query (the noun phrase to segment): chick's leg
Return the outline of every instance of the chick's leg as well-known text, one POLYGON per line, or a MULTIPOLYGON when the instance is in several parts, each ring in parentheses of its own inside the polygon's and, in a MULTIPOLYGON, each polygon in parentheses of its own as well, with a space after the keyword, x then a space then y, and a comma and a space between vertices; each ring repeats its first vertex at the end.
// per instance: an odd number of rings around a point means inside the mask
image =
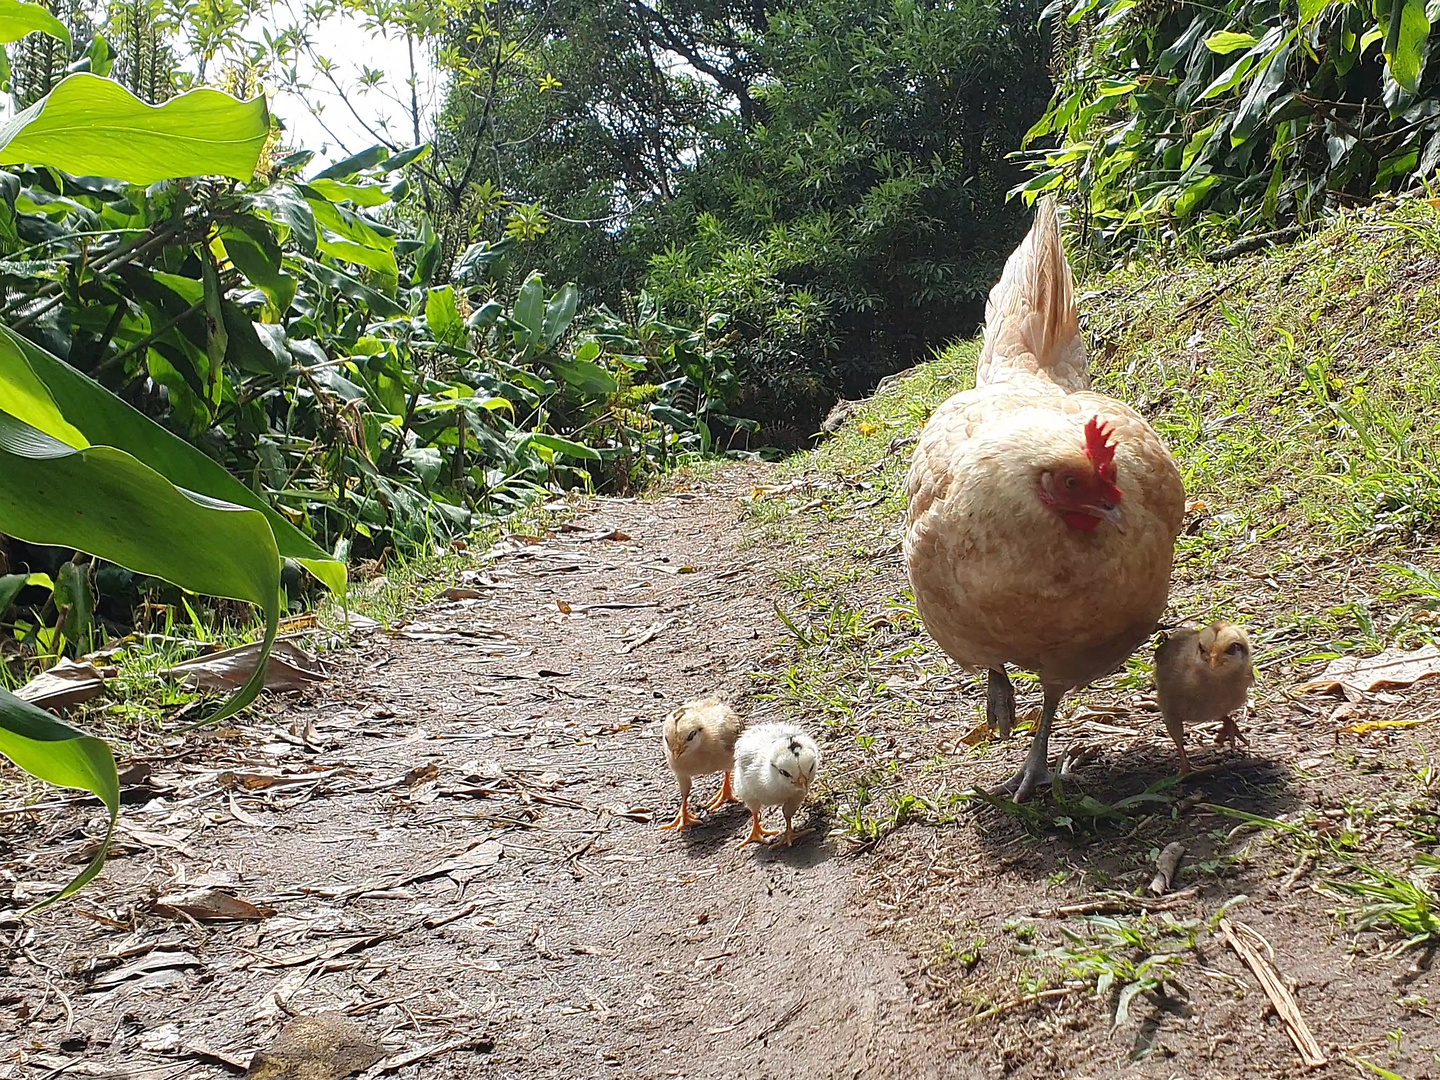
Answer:
POLYGON ((1167 730, 1178 751, 1180 766, 1180 775, 1184 776, 1190 773, 1192 769, 1184 743, 1184 730, 1180 719, 1167 716, 1165 722, 1167 730))
POLYGON ((733 795, 731 772, 727 771, 724 775, 722 787, 715 797, 706 804, 706 809, 715 811, 730 803, 739 801, 733 795))
POLYGON ((1039 787, 1050 784, 1052 776, 1048 767, 1048 745, 1052 724, 1065 689, 1045 685, 1042 715, 1025 762, 1021 770, 1000 786, 996 793, 1011 795, 1015 803, 1023 803, 1039 787))
POLYGON ((1241 733, 1236 716, 1232 713, 1227 715, 1222 719, 1220 728, 1216 735, 1215 740, 1215 745, 1227 744, 1232 752, 1236 750, 1238 742, 1249 742, 1241 733))
POLYGON ((778 835, 778 831, 767 830, 762 827, 760 811, 752 809, 752 830, 747 838, 741 842, 740 847, 746 846, 752 843, 763 843, 766 838, 778 835))
POLYGON ((782 807, 786 823, 782 843, 788 847, 796 840, 809 836, 816 831, 812 826, 798 831, 793 828, 793 819, 804 800, 804 793, 786 802, 782 807))
POLYGON ((701 819, 690 810, 688 800, 692 782, 690 777, 680 778, 681 800, 680 808, 675 819, 661 828, 665 830, 672 830, 682 831, 690 825, 698 823, 701 819))
POLYGON ((1004 670, 991 669, 988 673, 986 706, 988 723, 992 731, 998 732, 1001 738, 1008 738, 1012 731, 1016 713, 1015 694, 1013 685, 1004 670))

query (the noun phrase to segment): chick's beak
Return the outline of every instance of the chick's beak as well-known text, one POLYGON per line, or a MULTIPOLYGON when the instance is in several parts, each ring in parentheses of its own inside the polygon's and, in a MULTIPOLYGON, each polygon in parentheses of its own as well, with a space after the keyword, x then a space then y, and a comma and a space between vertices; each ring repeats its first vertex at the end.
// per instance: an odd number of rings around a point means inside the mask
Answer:
POLYGON ((1223 658, 1223 653, 1217 646, 1209 651, 1209 664, 1212 669, 1218 668, 1223 658))
POLYGON ((803 791, 807 791, 810 784, 810 777, 798 772, 795 781, 796 785, 803 791))

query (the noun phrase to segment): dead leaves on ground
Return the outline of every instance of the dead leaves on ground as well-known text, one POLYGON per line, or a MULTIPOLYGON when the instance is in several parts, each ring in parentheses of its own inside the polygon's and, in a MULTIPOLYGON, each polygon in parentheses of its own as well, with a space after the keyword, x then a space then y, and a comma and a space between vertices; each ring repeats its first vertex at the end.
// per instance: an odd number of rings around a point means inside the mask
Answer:
POLYGON ((1373 692, 1384 689, 1399 689, 1408 687, 1419 681, 1440 675, 1440 648, 1430 645, 1409 652, 1391 648, 1371 657, 1344 656, 1332 660, 1319 678, 1297 686, 1297 693, 1330 693, 1339 692, 1351 701, 1362 701, 1373 692))

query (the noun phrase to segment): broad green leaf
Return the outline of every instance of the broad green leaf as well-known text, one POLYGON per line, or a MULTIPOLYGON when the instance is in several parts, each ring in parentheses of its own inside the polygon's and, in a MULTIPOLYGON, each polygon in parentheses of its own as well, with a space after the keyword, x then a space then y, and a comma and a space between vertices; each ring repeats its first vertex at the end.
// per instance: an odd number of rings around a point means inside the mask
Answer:
POLYGON ((557 375, 568 385, 583 395, 591 397, 605 397, 618 391, 618 385, 609 371, 599 365, 588 361, 553 358, 544 361, 545 365, 557 375))
POLYGON ((1264 59, 1258 69, 1251 77, 1251 84, 1239 107, 1231 128, 1230 138, 1232 147, 1239 146, 1247 140, 1258 124, 1270 100, 1280 88, 1287 74, 1292 45, 1298 32, 1292 31, 1280 45, 1264 59))
POLYGON ((1425 0, 1391 0, 1387 11, 1385 0, 1376 3, 1376 12, 1380 27, 1384 33, 1383 51, 1392 77, 1406 92, 1413 93, 1417 91, 1424 60, 1424 49, 1430 29, 1425 0))
POLYGON ((258 157, 269 135, 270 116, 263 96, 245 102, 213 89, 196 89, 157 106, 150 106, 113 81, 83 72, 66 77, 47 95, 0 126, 0 164, 47 165, 78 176, 98 175, 140 185, 189 176, 224 175, 247 181, 253 177, 258 157))
POLYGON ((121 450, 98 444, 79 451, 0 411, 0 532, 32 543, 72 547, 139 573, 164 579, 186 590, 252 603, 264 614, 265 632, 260 659, 250 679, 210 717, 211 721, 230 717, 252 702, 263 687, 268 652, 277 630, 280 613, 280 555, 267 517, 255 510, 182 490, 149 466, 121 450))
MULTIPOLYGON (((89 445, 88 440, 65 419, 46 385, 25 361, 10 362, 0 359, 0 408, 28 424, 43 431, 73 447, 81 449, 89 445)), ((0 350, 6 342, 0 341, 0 350)))
MULTIPOLYGON (((0 325, 0 409, 7 409, 6 374, 25 366, 44 386, 72 431, 78 433, 84 445, 105 445, 130 453, 177 486, 216 499, 258 510, 266 516, 280 555, 297 560, 334 592, 345 591, 346 566, 329 556, 261 498, 204 453, 169 432, 95 382, 7 328, 0 325)), ((53 437, 69 443, 62 431, 31 423, 53 437)))
POLYGON ((442 250, 439 236, 435 232, 428 216, 421 217, 418 237, 419 245, 414 255, 414 271, 411 283, 418 286, 429 285, 434 276, 442 250))
POLYGON ((313 179, 320 180, 330 179, 344 180, 371 168, 390 157, 390 151, 384 145, 376 145, 330 166, 316 175, 313 179))
POLYGON ((426 321, 432 335, 438 341, 456 347, 463 347, 468 342, 468 331, 457 307, 454 286, 447 286, 430 289, 427 295, 426 310, 426 321))
POLYGON ((1332 0, 1298 0, 1300 19, 1300 25, 1302 29, 1313 23, 1330 4, 1332 0))
POLYGON ((1206 39, 1206 47, 1213 53, 1225 55, 1243 48, 1247 49, 1252 47, 1260 40, 1251 34, 1232 31, 1218 31, 1206 39))
POLYGON ((315 218, 309 203, 294 185, 286 183, 278 183, 247 197, 246 202, 275 224, 283 225, 300 248, 307 253, 314 253, 318 236, 315 218))
POLYGON ((22 2, 18 0, 0 0, 0 44, 18 41, 33 32, 41 32, 57 39, 69 46, 72 41, 68 28, 45 8, 39 4, 22 2))
POLYGON ((305 185, 331 202, 340 202, 349 201, 361 206, 370 207, 382 205, 390 201, 390 196, 383 187, 373 184, 351 184, 325 178, 318 178, 305 185))
POLYGON ((297 281, 282 270, 282 250, 261 222, 249 220, 250 229, 239 223, 221 229, 218 234, 225 254, 246 279, 264 292, 279 316, 283 316, 293 302, 297 287, 297 281))
POLYGON ((102 868, 119 813, 119 782, 114 759, 108 744, 59 721, 48 713, 0 688, 0 753, 26 772, 50 784, 87 791, 97 796, 109 811, 109 824, 101 847, 79 874, 58 893, 34 906, 38 909, 72 894, 94 878, 102 868))
POLYGON ((30 586, 41 586, 54 590, 54 584, 48 575, 39 573, 11 574, 0 576, 0 616, 14 603, 16 598, 23 589, 30 586))
POLYGON ((600 460, 601 456, 595 449, 562 437, 544 433, 532 432, 526 434, 520 445, 534 444, 545 448, 556 454, 587 460, 600 460))
POLYGON ((1187 188, 1176 201, 1174 211, 1177 218, 1184 218, 1191 214, 1214 186, 1220 181, 1221 177, 1217 175, 1210 175, 1202 178, 1187 188))
POLYGON ((553 348, 569 327, 573 319, 578 305, 579 294, 575 283, 568 283, 559 290, 546 306, 543 321, 543 341, 546 348, 553 348))
POLYGON ((522 284, 513 309, 513 319, 520 329, 516 331, 516 345, 523 349, 539 344, 542 339, 544 311, 544 285, 542 275, 537 271, 532 271, 522 284))

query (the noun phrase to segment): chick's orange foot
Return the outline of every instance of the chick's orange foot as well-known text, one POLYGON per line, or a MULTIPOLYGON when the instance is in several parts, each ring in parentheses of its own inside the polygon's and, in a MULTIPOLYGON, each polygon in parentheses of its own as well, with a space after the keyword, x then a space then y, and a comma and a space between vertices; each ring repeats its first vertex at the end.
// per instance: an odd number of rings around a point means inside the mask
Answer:
POLYGON ((713 811, 718 810, 730 803, 736 803, 740 801, 734 797, 732 786, 732 774, 727 771, 724 775, 722 787, 718 793, 706 805, 706 809, 713 811))
POLYGON ((764 843, 766 839, 781 834, 776 830, 767 830, 762 827, 760 813, 752 811, 752 827, 750 835, 738 845, 742 848, 752 843, 764 843))
POLYGON ((661 826, 661 830, 671 830, 682 831, 692 825, 700 823, 702 819, 693 813, 688 806, 688 801, 682 801, 681 806, 676 818, 667 824, 661 826))
POLYGON ((1248 744, 1248 738, 1243 735, 1239 728, 1237 719, 1235 714, 1229 714, 1222 719, 1214 741, 1216 745, 1227 745, 1233 751, 1237 749, 1237 743, 1242 742, 1248 744))

